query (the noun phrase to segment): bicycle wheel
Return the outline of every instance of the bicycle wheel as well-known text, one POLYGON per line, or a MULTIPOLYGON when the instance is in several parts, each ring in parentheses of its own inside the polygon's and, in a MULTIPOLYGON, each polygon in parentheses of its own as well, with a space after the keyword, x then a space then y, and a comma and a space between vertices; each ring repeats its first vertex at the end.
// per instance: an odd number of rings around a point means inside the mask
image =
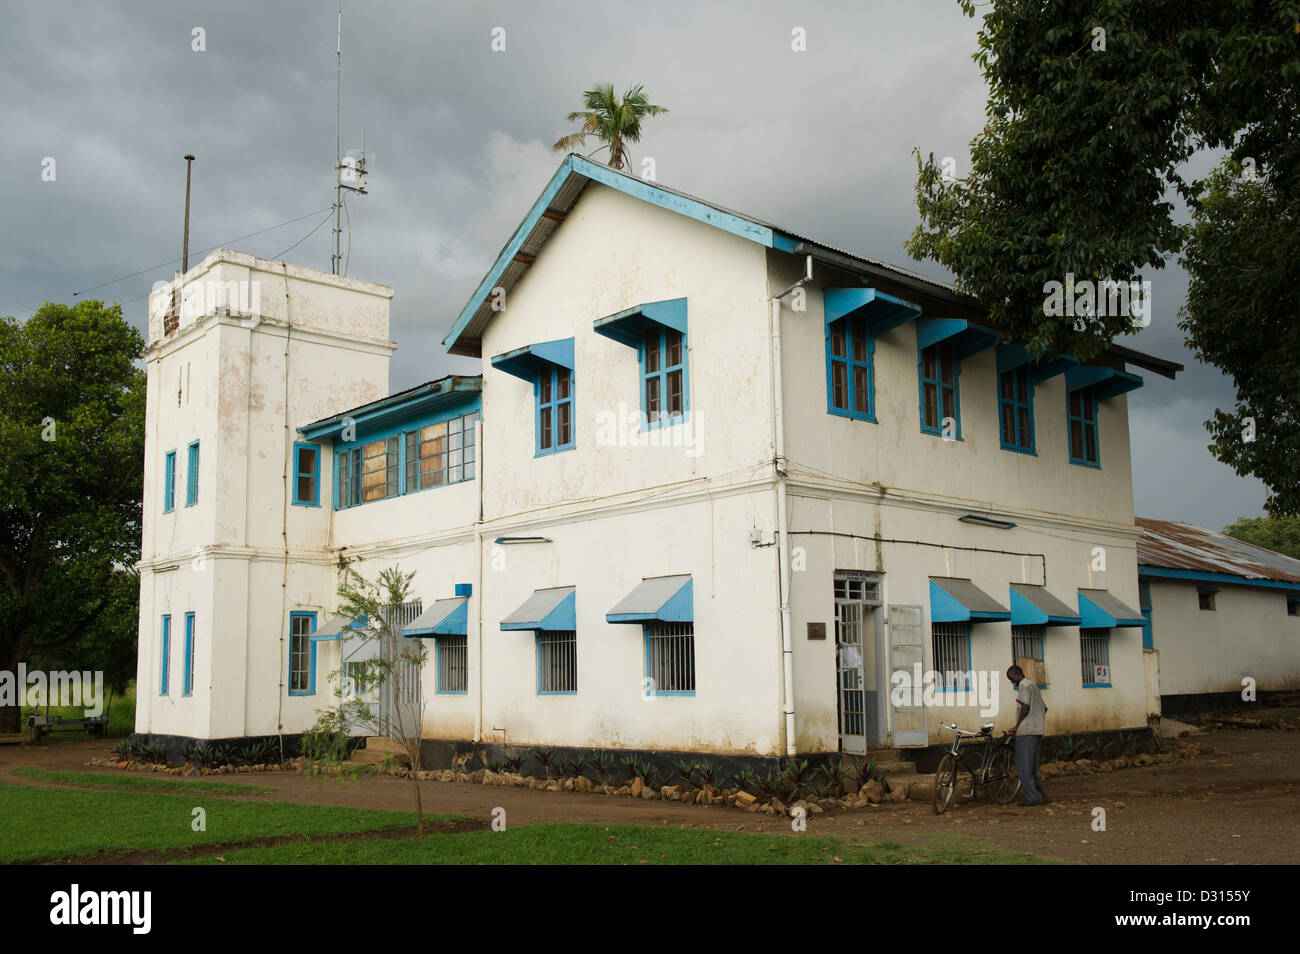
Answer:
POLYGON ((933 809, 934 814, 941 815, 946 811, 952 802, 956 787, 959 767, 958 760, 949 752, 944 755, 936 771, 934 778, 933 809))
POLYGON ((999 804, 1009 804, 1019 793, 1021 786, 1019 778, 1015 768, 1013 752, 1009 746, 1003 746, 995 752, 990 767, 987 783, 990 789, 992 798, 999 804))

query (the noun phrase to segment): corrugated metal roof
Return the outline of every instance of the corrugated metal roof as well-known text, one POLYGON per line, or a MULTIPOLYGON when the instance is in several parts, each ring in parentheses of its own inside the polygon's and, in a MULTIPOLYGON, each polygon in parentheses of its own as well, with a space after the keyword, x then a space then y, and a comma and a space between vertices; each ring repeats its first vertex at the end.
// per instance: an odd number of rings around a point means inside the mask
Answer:
POLYGON ((1134 521, 1143 533, 1137 544, 1138 565, 1164 568, 1228 574, 1247 578, 1300 583, 1300 560, 1229 537, 1224 534, 1188 524, 1137 517, 1134 521))

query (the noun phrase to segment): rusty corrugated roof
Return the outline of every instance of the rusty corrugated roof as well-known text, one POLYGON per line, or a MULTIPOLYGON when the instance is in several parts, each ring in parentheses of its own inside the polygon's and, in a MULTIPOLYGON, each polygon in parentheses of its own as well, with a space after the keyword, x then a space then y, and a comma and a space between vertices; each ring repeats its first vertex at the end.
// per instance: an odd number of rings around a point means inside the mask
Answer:
POLYGON ((1138 518, 1134 521, 1143 532, 1137 546, 1138 565, 1145 566, 1228 574, 1250 579, 1300 583, 1300 560, 1229 537, 1224 534, 1184 523, 1138 518))

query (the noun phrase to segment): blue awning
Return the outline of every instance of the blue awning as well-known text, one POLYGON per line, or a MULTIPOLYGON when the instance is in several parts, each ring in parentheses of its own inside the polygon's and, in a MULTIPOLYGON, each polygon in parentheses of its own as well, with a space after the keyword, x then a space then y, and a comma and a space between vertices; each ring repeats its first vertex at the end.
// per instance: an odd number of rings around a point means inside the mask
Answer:
POLYGON ((597 333, 634 348, 638 348, 644 340, 647 331, 656 326, 663 326, 685 335, 687 328, 687 298, 667 300, 640 304, 613 315, 598 319, 593 324, 593 329, 597 333))
POLYGON ((657 621, 676 622, 693 622, 693 592, 692 577, 688 574, 643 579, 631 592, 605 615, 609 623, 640 623, 657 621))
POLYGON ((543 367, 547 365, 554 365, 571 370, 574 366, 574 337, 555 341, 535 343, 494 357, 490 360, 493 367, 528 381, 534 381, 543 367))
POLYGON ((1079 589, 1078 594, 1078 603, 1082 619, 1081 627, 1089 628, 1143 627, 1146 622, 1142 614, 1121 602, 1106 590, 1096 589, 1079 589))
POLYGON ((965 622, 976 623, 1009 620, 1011 615, 1009 611, 968 579, 930 577, 931 618, 933 622, 965 622))
POLYGON ((1124 371, 1112 368, 1091 366, 1081 366, 1068 371, 1066 377, 1067 391, 1072 392, 1091 387, 1098 401, 1117 396, 1140 387, 1145 383, 1140 376, 1124 371))
POLYGON ((501 630, 534 630, 563 631, 576 630, 575 586, 537 589, 518 609, 501 621, 500 626, 501 630))
POLYGON ((918 349, 923 349, 945 341, 951 344, 955 356, 959 359, 970 356, 995 345, 999 336, 994 329, 963 319, 929 318, 918 318, 917 323, 918 349))
POLYGON ((1076 358, 1064 355, 1053 357, 1034 355, 1026 347, 1019 345, 1000 345, 997 349, 997 371, 999 375, 1026 365, 1027 377, 1031 383, 1040 383, 1057 375, 1065 373, 1079 364, 1076 358))
POLYGON ((468 601, 466 597, 452 597, 435 601, 414 620, 401 630, 404 637, 423 637, 443 635, 467 635, 467 605, 468 601))
POLYGON ((864 317, 872 335, 879 335, 918 317, 921 311, 920 306, 869 287, 853 288, 826 288, 823 293, 824 301, 825 324, 829 324, 841 318, 851 315, 864 317))
POLYGON ((309 638, 313 641, 338 641, 341 634, 351 621, 349 618, 339 615, 334 615, 325 624, 317 629, 309 638))
POLYGON ((1042 586, 1012 583, 1010 587, 1010 599, 1011 621, 1013 625, 1076 626, 1081 625, 1081 616, 1053 596, 1042 586))

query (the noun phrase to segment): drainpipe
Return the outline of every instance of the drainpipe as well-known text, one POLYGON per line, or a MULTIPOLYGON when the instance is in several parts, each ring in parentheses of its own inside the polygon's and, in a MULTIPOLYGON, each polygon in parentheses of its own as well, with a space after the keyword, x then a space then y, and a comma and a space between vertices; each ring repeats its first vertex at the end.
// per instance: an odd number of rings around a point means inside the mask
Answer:
POLYGON ((483 417, 481 404, 476 423, 476 482, 478 486, 479 510, 475 524, 476 566, 476 588, 474 596, 477 601, 477 633, 475 655, 477 674, 477 705, 475 709, 474 742, 482 741, 483 734, 483 648, 483 603, 484 599, 483 584, 483 540, 482 529, 484 512, 483 505, 484 456, 483 449, 483 417))
POLYGON ((783 677, 783 710, 787 756, 795 756, 796 748, 793 666, 793 640, 790 599, 790 552, 788 526, 787 481, 784 442, 781 299, 812 280, 813 259, 809 254, 806 258, 804 277, 771 298, 773 401, 773 436, 778 548, 778 567, 783 677))

